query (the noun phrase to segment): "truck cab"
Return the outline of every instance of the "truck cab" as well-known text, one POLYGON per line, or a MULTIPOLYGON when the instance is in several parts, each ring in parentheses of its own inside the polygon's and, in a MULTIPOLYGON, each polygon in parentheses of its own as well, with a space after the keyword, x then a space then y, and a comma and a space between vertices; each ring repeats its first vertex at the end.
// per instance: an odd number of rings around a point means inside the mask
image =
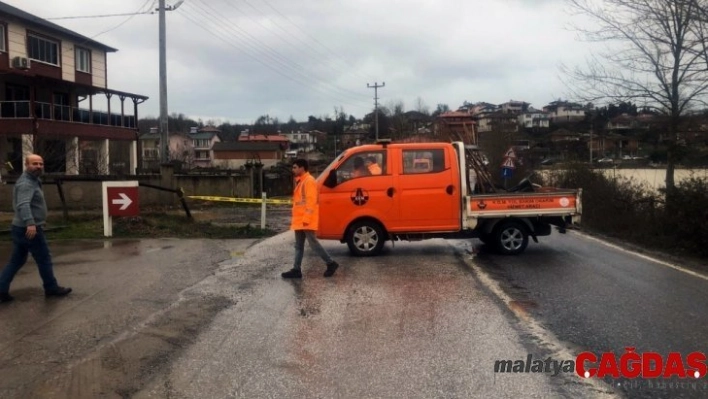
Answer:
POLYGON ((343 153, 318 177, 320 217, 318 238, 346 241, 354 254, 361 255, 379 251, 388 237, 396 233, 449 232, 459 231, 461 224, 460 176, 457 153, 449 143, 417 143, 413 144, 385 144, 367 145, 351 148, 343 153), (356 158, 375 157, 382 170, 380 175, 355 176, 354 169, 356 158))

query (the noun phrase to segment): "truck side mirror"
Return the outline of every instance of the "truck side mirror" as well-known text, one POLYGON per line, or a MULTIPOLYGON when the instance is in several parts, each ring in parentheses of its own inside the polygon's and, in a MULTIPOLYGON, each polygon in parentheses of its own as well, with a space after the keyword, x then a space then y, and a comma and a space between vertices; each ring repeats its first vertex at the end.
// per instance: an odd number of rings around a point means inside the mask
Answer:
POLYGON ((337 179, 336 170, 332 169, 333 170, 330 170, 328 175, 325 180, 323 184, 326 187, 330 188, 334 188, 337 184, 337 179))

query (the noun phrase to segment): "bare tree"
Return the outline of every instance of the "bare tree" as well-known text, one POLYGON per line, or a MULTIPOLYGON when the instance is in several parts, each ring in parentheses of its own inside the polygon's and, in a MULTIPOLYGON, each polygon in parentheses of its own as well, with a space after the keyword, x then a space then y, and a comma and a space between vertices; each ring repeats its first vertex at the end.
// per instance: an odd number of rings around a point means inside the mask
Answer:
POLYGON ((575 27, 583 38, 589 41, 613 44, 612 48, 592 57, 585 68, 561 68, 568 77, 575 95, 586 100, 633 101, 664 114, 668 120, 668 134, 663 137, 667 150, 666 188, 671 191, 675 186, 674 170, 682 152, 677 137, 682 117, 694 106, 704 103, 708 88, 708 58, 705 46, 706 36, 706 0, 566 0, 571 9, 591 20, 591 27, 575 27))
POLYGON ((392 112, 390 118, 391 126, 393 130, 395 135, 394 139, 400 139, 410 134, 410 130, 409 125, 405 113, 405 106, 403 102, 399 100, 397 101, 391 101, 388 107, 392 112))
POLYGON ((421 113, 429 116, 430 114, 430 110, 421 97, 417 97, 415 101, 415 111, 417 111, 421 113))

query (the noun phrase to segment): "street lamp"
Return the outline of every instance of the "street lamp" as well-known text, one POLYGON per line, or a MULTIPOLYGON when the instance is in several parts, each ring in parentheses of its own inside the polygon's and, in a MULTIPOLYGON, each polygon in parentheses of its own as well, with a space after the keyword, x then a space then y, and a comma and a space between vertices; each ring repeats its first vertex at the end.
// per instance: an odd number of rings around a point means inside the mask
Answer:
POLYGON ((166 164, 169 160, 168 155, 169 142, 168 133, 167 88, 166 55, 166 24, 165 11, 175 11, 185 0, 180 0, 173 6, 165 6, 165 0, 159 0, 159 88, 160 110, 160 121, 159 128, 161 148, 161 162, 166 164))

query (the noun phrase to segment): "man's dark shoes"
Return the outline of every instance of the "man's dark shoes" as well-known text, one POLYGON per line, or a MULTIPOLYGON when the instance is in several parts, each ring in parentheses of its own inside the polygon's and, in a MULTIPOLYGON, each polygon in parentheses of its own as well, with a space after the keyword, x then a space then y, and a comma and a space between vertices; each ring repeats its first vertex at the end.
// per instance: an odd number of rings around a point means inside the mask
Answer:
POLYGON ((338 263, 334 261, 328 264, 327 263, 327 268, 325 272, 324 273, 324 277, 330 277, 334 275, 336 273, 335 272, 339 266, 338 263))
POLYGON ((55 288, 50 290, 46 290, 45 292, 45 296, 48 297, 60 297, 68 295, 72 290, 71 288, 59 286, 55 288))
POLYGON ((297 269, 292 269, 290 270, 281 274, 282 278, 289 279, 303 278, 302 277, 302 275, 301 270, 297 269))
POLYGON ((7 293, 0 293, 0 303, 3 303, 10 302, 14 300, 14 297, 13 297, 7 293))

